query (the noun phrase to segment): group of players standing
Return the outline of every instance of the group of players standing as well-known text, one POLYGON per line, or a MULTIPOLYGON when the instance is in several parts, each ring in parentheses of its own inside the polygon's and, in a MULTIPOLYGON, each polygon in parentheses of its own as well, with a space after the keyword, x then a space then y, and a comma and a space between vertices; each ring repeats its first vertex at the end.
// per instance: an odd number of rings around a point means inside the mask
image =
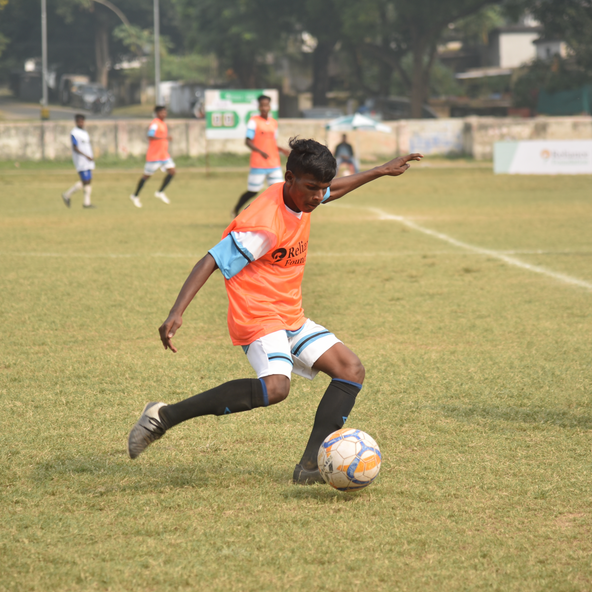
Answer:
MULTIPOLYGON (((268 185, 283 182, 283 175, 279 153, 289 156, 289 150, 279 147, 277 143, 278 123, 270 114, 271 108, 271 98, 263 95, 258 98, 259 114, 251 117, 247 125, 246 144, 251 149, 250 168, 247 191, 241 195, 232 212, 234 217, 262 188, 266 180, 268 185)), ((169 153, 169 143, 172 139, 169 135, 166 122, 167 112, 166 106, 155 106, 155 117, 148 128, 147 137, 149 142, 143 174, 130 198, 134 206, 141 209, 142 205, 139 195, 146 181, 159 169, 167 174, 157 192, 153 196, 168 205, 171 201, 164 192, 176 173, 175 164, 169 153)), ((92 172, 95 167, 94 155, 89 135, 85 128, 85 116, 78 113, 75 117, 75 126, 71 132, 72 159, 80 180, 61 195, 65 205, 70 208, 72 195, 79 190, 83 190, 83 208, 97 208, 91 202, 91 192, 92 172)))

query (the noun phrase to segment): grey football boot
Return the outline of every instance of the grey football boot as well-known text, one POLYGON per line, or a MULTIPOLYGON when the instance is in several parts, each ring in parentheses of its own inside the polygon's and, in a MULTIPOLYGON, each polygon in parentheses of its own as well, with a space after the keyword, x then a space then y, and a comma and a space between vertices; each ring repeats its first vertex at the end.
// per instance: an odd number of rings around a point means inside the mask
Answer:
POLYGON ((166 431, 158 412, 160 408, 166 406, 166 403, 150 402, 145 407, 139 419, 130 432, 128 439, 128 453, 131 459, 135 459, 153 442, 161 438, 166 431))
POLYGON ((326 482, 321 475, 319 469, 317 468, 313 470, 308 470, 303 467, 302 464, 296 464, 293 475, 293 483, 301 485, 310 485, 316 483, 326 484, 326 482))

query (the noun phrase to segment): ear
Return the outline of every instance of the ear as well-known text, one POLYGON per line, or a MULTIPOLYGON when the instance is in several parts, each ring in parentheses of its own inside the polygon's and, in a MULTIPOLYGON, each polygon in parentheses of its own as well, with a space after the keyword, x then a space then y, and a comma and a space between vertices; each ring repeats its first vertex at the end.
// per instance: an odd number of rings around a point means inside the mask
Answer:
POLYGON ((290 186, 294 183, 295 179, 295 177, 292 171, 287 170, 285 174, 285 182, 290 186))

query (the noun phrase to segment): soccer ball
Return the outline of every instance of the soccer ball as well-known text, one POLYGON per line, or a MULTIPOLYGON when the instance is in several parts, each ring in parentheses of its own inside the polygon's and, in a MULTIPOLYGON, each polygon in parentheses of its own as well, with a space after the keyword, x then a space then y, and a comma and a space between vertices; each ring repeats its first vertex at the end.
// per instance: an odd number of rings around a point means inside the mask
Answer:
POLYGON ((319 449, 318 458, 318 466, 323 479, 330 485, 340 491, 354 491, 364 488, 374 481, 380 471, 381 461, 381 455, 378 445, 372 437, 360 430, 344 428, 334 432, 327 437, 319 449))

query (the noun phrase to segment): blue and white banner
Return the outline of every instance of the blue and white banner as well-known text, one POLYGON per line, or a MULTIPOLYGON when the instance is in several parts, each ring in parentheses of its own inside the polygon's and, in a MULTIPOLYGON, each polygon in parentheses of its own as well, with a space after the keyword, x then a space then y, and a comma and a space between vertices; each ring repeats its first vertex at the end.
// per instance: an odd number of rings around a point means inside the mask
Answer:
POLYGON ((494 173, 501 174, 592 174, 592 140, 571 140, 567 141, 555 140, 532 140, 530 141, 517 141, 495 142, 494 147, 494 173))

